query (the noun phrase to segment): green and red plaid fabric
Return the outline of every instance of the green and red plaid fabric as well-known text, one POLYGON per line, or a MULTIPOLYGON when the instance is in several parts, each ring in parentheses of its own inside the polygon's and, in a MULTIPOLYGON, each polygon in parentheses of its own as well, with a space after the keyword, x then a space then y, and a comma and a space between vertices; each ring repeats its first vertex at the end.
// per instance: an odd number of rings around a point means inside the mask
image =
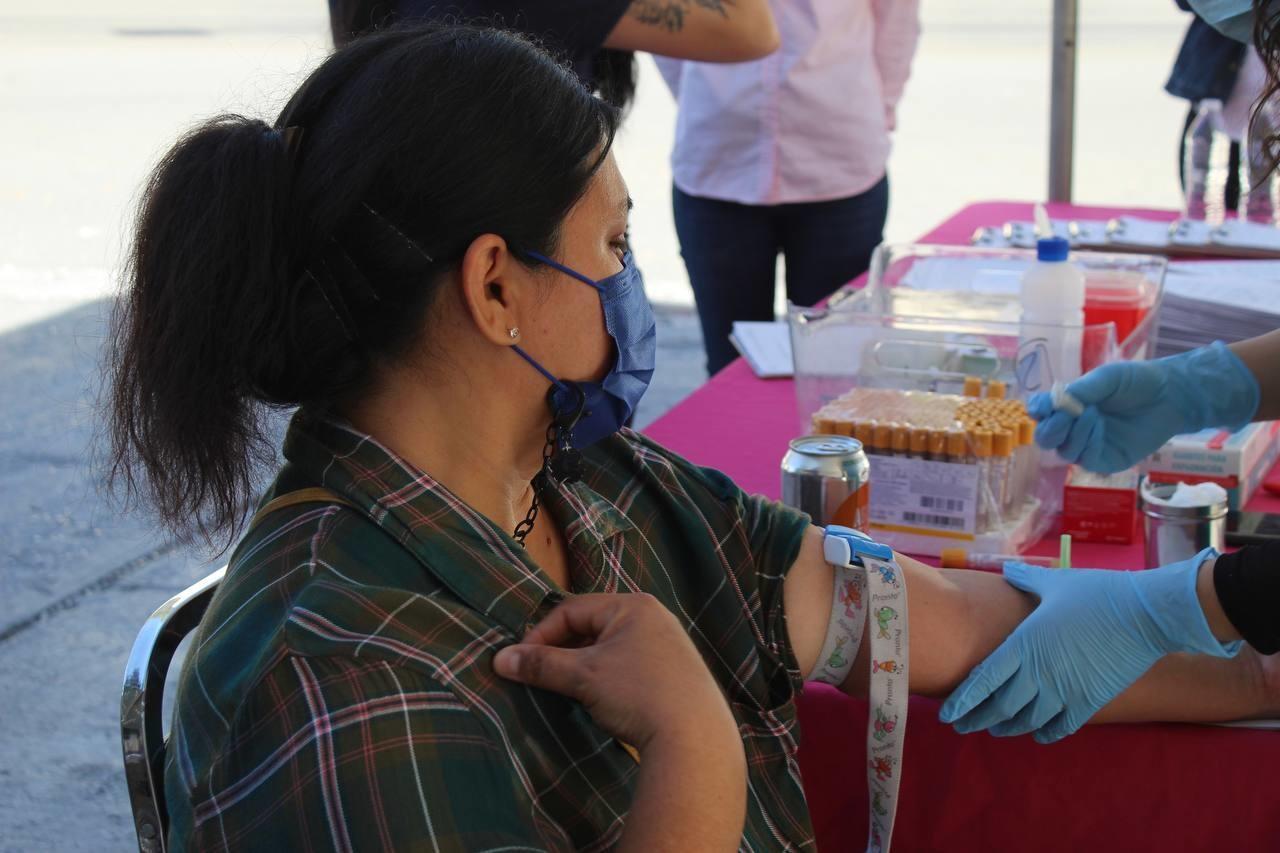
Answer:
MULTIPOLYGON (((568 698, 502 680, 492 670, 492 654, 521 635, 564 595, 511 537, 428 476, 348 425, 299 412, 284 443, 287 462, 266 499, 303 487, 323 485, 358 506, 307 504, 274 511, 243 539, 195 637, 180 678, 165 777, 172 849, 516 851, 521 850, 605 850, 616 844, 624 828, 639 768, 629 753, 568 698)), ((802 682, 787 638, 782 581, 798 553, 808 519, 778 504, 742 493, 724 474, 696 466, 626 430, 587 452, 585 479, 549 494, 542 510, 565 528, 570 550, 572 592, 650 592, 679 617, 730 701, 748 751, 750 795, 741 849, 757 851, 812 848, 813 836, 794 753, 798 736, 794 702, 802 682)))

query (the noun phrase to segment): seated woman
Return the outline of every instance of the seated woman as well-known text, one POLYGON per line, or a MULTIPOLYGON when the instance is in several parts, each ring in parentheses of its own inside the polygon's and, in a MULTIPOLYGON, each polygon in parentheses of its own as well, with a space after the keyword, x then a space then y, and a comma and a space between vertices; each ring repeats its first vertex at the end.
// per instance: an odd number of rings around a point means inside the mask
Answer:
MULTIPOLYGON (((114 342, 112 430, 117 474, 146 495, 170 528, 232 541, 260 469, 273 458, 264 413, 297 405, 269 502, 239 543, 182 671, 165 780, 172 849, 686 850, 777 849, 813 843, 796 761, 795 700, 826 639, 834 587, 820 532, 801 514, 753 495, 619 426, 653 373, 653 322, 627 242, 628 193, 609 150, 617 116, 564 69, 520 37, 472 28, 424 28, 377 33, 337 51, 312 74, 272 126, 235 116, 216 119, 188 134, 164 158, 146 188, 114 342)), ((910 688, 930 695, 948 692, 1030 612, 1033 603, 995 575, 937 570, 902 558, 912 617, 910 688)), ((1102 712, 1105 719, 1224 719, 1272 711, 1277 695, 1254 657, 1169 659, 1102 712)), ((866 693, 866 642, 843 689, 866 693)))

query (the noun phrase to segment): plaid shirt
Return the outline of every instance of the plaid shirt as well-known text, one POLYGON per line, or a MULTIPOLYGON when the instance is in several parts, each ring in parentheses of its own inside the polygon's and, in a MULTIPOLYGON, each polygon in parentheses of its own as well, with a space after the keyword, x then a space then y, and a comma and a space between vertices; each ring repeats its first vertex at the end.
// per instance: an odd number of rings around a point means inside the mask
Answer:
MULTIPOLYGON (((196 634, 180 679, 165 778, 171 849, 356 850, 604 850, 616 845, 623 831, 639 770, 631 754, 568 698, 503 680, 493 672, 492 655, 524 632, 564 596, 512 538, 432 479, 350 427, 299 413, 285 442, 286 465, 266 499, 306 486, 323 485, 359 506, 305 504, 273 512, 238 544, 229 570, 196 634)), ((543 511, 562 524, 568 541, 573 592, 650 592, 678 616, 729 699, 745 744, 749 770, 748 812, 741 846, 745 851, 811 848, 813 837, 795 755, 798 734, 794 701, 801 685, 783 614, 783 579, 798 553, 808 517, 759 497, 747 496, 717 471, 697 467, 628 430, 587 451, 585 478, 546 497, 543 511)))

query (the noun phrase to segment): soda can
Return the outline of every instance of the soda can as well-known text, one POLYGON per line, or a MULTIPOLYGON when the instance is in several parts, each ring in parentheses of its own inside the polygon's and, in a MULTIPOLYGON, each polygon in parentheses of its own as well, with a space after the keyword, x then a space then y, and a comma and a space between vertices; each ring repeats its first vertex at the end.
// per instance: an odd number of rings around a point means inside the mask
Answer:
POLYGON ((861 442, 853 437, 826 434, 805 436, 793 439, 781 465, 783 503, 808 514, 816 525, 836 524, 867 532, 869 519, 868 507, 869 499, 870 464, 861 442))

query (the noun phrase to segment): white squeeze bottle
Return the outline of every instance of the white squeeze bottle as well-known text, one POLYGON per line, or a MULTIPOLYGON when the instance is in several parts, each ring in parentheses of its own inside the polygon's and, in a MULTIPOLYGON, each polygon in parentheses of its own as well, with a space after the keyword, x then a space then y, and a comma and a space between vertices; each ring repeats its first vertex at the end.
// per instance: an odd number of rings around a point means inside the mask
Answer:
POLYGON ((1069 241, 1060 237, 1039 238, 1037 245, 1037 260, 1024 274, 1021 282, 1022 332, 1020 359, 1034 353, 1039 358, 1047 358, 1048 364, 1036 365, 1036 372, 1044 384, 1041 390, 1047 390, 1050 383, 1071 381, 1081 376, 1085 293, 1085 275, 1078 266, 1069 261, 1069 241))

